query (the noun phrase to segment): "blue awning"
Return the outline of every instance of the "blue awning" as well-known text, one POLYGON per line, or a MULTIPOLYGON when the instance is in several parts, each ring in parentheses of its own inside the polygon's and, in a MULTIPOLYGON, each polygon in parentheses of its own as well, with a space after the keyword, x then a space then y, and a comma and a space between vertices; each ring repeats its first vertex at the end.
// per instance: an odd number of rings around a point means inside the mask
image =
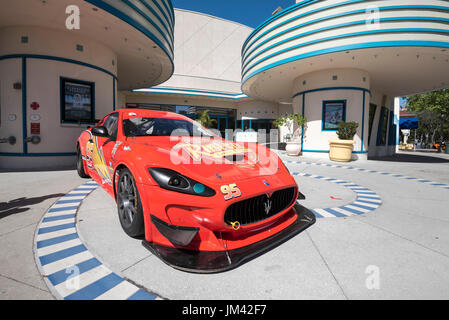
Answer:
POLYGON ((417 129, 419 125, 418 120, 418 118, 401 118, 400 121, 400 129, 417 129))

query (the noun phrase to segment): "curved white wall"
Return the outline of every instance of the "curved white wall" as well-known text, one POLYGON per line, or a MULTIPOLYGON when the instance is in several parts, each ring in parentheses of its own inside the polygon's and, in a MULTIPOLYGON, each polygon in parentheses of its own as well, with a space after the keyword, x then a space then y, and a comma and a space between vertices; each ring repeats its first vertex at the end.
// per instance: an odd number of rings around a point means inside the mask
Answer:
POLYGON ((109 48, 95 40, 79 36, 75 33, 69 33, 54 29, 39 27, 5 27, 0 29, 0 56, 15 54, 24 54, 43 55, 70 59, 90 64, 108 71, 117 76, 117 55, 109 48), (22 35, 28 37, 28 43, 22 43, 21 39, 22 35), (83 47, 83 51, 75 50, 80 43, 83 47))
MULTIPOLYGON (((35 27, 10 27, 0 29, 0 102, 1 110, 0 137, 16 136, 17 141, 16 145, 0 144, 0 153, 20 155, 23 151, 23 107, 26 112, 26 136, 31 137, 31 122, 40 123, 40 134, 41 142, 36 145, 27 143, 27 154, 32 157, 36 154, 70 154, 76 152, 76 139, 87 125, 61 123, 60 82, 60 77, 91 82, 95 82, 95 119, 99 119, 113 110, 116 97, 117 82, 115 77, 117 64, 111 64, 117 58, 114 52, 108 48, 92 40, 81 38, 74 34, 68 34, 57 30, 35 27), (80 52, 75 50, 77 44, 82 42, 86 51, 80 52), (41 107, 37 110, 31 110, 30 104, 36 101, 41 107), (22 102, 22 90, 26 90, 26 106, 22 102), (23 88, 18 90, 13 88, 13 83, 20 83, 23 88), (28 36, 28 43, 21 43, 21 36, 28 36), (41 118, 37 121, 31 121, 31 115, 41 118), (10 120, 10 116, 14 116, 15 120, 10 120)), ((27 161, 37 167, 50 167, 56 164, 69 164, 73 162, 73 157, 54 157, 50 159, 41 157, 29 159, 21 157, 19 162, 13 155, 1 159, 1 166, 10 168, 24 166, 27 161)))
POLYGON ((48 168, 73 164, 76 150, 76 138, 89 125, 61 120, 61 87, 63 78, 93 84, 93 119, 88 121, 90 125, 115 109, 123 99, 118 97, 117 88, 128 90, 143 86, 157 85, 168 79, 173 72, 174 28, 174 11, 170 0, 72 0, 42 1, 16 0, 3 5, 0 14, 0 138, 16 136, 16 145, 0 144, 0 168, 48 168), (79 8, 79 28, 68 28, 65 23, 71 13, 65 13, 69 5, 79 8), (34 134, 41 138, 40 144, 23 143, 34 134), (32 132, 32 126, 40 125, 40 133, 32 132), (34 111, 30 106, 35 101, 41 107, 34 111))
POLYGON ((299 75, 329 68, 344 67, 358 68, 370 72, 372 80, 378 86, 388 83, 382 90, 391 94, 409 94, 442 87, 448 84, 446 74, 440 70, 449 67, 446 61, 449 44, 449 5, 447 1, 433 0, 426 1, 410 0, 369 0, 365 1, 321 0, 309 0, 300 2, 272 17, 255 29, 245 42, 242 51, 242 85, 244 93, 252 97, 276 101, 288 98, 289 85, 299 75), (409 65, 417 56, 421 58, 413 70, 414 82, 410 82, 410 75, 401 72, 404 68, 404 60, 409 65), (276 83, 280 90, 270 90, 271 83, 276 83))
POLYGON ((241 102, 237 104, 238 109, 237 112, 237 120, 246 119, 277 119, 279 116, 279 108, 278 104, 269 102, 260 101, 256 101, 252 100, 254 101, 249 101, 241 102))
POLYGON ((336 139, 337 135, 335 131, 322 131, 323 119, 323 101, 329 101, 342 100, 346 101, 346 122, 356 121, 360 125, 354 138, 355 142, 354 151, 358 153, 363 154, 367 152, 368 148, 367 136, 368 132, 368 109, 370 97, 369 89, 370 87, 370 76, 366 71, 354 69, 335 69, 333 70, 326 70, 304 75, 297 78, 294 82, 294 88, 293 111, 299 114, 303 114, 308 121, 303 141, 303 152, 319 153, 329 151, 329 139, 336 139))
POLYGON ((199 13, 177 9, 175 9, 175 50, 174 54, 175 70, 171 79, 159 86, 165 87, 236 93, 241 93, 241 60, 240 51, 243 43, 252 30, 248 27, 231 21, 199 13))

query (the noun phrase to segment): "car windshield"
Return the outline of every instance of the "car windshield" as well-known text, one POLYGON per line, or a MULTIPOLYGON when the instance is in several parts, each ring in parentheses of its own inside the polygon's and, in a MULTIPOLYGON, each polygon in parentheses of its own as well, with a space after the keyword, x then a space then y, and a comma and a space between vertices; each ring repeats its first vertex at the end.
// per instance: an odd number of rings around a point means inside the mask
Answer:
POLYGON ((206 129, 196 122, 177 119, 159 118, 131 118, 123 121, 123 127, 125 136, 130 137, 155 136, 193 136, 198 137, 202 136, 209 137, 215 136, 212 132, 206 129))

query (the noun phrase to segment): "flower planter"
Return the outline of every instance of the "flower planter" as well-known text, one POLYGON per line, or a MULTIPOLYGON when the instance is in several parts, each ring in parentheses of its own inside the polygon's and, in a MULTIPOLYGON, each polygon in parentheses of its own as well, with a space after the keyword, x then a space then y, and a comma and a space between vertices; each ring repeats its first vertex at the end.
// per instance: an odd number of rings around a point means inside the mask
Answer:
POLYGON ((330 150, 329 154, 330 160, 334 161, 343 162, 348 162, 351 160, 354 144, 354 140, 341 140, 337 139, 339 140, 329 140, 330 144, 330 150))
POLYGON ((301 147, 300 143, 294 142, 287 142, 286 147, 285 149, 287 154, 291 156, 298 156, 301 152, 301 147))

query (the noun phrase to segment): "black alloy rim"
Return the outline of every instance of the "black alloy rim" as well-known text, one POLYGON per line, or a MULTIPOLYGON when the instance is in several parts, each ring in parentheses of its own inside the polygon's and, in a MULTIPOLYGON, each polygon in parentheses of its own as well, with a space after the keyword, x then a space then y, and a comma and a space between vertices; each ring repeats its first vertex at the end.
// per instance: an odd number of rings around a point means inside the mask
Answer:
POLYGON ((132 177, 128 173, 124 173, 119 182, 118 189, 118 204, 119 214, 122 221, 126 227, 130 226, 134 220, 134 218, 137 213, 137 206, 136 191, 134 181, 132 177))

